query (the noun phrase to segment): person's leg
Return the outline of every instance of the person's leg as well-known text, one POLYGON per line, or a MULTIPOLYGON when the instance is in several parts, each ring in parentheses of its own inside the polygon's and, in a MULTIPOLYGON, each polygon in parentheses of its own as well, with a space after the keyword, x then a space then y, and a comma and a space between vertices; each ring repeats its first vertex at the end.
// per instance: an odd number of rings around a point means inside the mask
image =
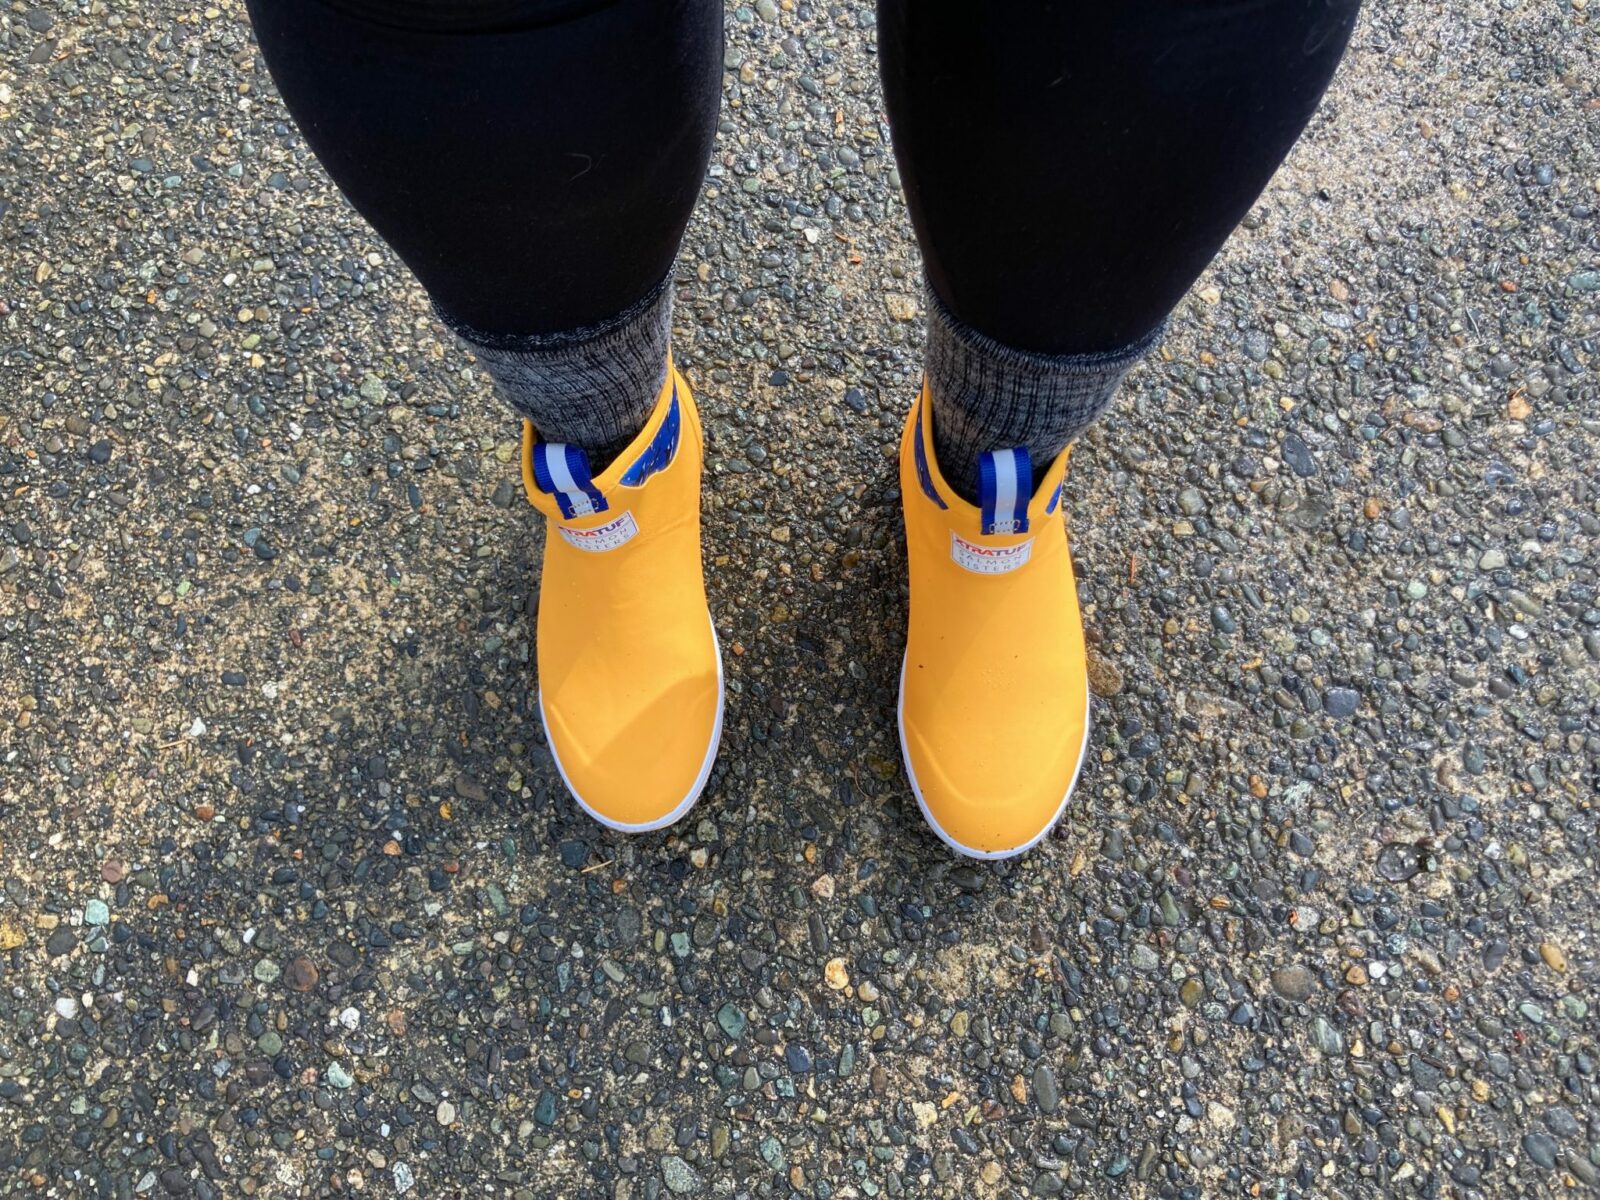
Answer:
POLYGON ((1195 280, 1269 180, 1313 113, 1350 36, 1359 0, 1142 0, 1138 3, 982 5, 879 0, 882 71, 894 146, 930 284, 927 370, 940 463, 957 489, 976 497, 978 456, 984 451, 1026 445, 1041 469, 1102 410, 1127 368, 1158 338, 1164 318, 1195 280))
POLYGON ((1014 856, 1046 836, 1064 809, 1087 751, 1090 714, 1084 640, 1061 504, 1067 446, 1106 405, 1125 371, 1158 339, 1166 316, 1247 210, 1307 121, 1348 39, 1358 0, 1138 0, 1122 3, 953 4, 929 0, 880 0, 881 56, 894 145, 930 283, 924 387, 902 435, 901 472, 911 606, 900 692, 900 730, 908 780, 930 825, 955 850, 980 857, 1014 856))
POLYGON ((645 424, 666 372, 673 260, 705 172, 721 95, 722 5, 708 0, 247 0, 267 68, 310 146, 343 193, 418 276, 443 320, 467 341, 509 400, 548 440, 581 445, 598 470, 645 424))
POLYGON ((641 832, 670 824, 689 810, 707 782, 720 738, 723 698, 719 653, 705 593, 700 542, 701 429, 689 387, 669 362, 671 271, 682 233, 699 190, 716 122, 722 75, 721 0, 248 0, 267 66, 311 147, 352 203, 415 271, 445 322, 459 332, 523 417, 522 474, 529 501, 547 518, 536 629, 539 710, 556 768, 578 804, 610 827, 641 832))

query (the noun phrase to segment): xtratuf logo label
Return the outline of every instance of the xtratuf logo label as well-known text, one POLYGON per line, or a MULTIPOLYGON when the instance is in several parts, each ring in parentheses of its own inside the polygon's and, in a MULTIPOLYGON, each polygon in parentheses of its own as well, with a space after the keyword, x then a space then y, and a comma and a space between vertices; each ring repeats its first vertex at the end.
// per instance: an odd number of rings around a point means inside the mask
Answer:
POLYGON ((1024 565, 1030 559, 1033 539, 1008 547, 988 547, 973 543, 952 532, 952 558, 958 565, 971 572, 986 575, 998 575, 1008 573, 1024 565))
POLYGON ((630 511, 601 526, 587 530, 580 530, 557 524, 560 535, 574 548, 587 552, 604 552, 620 547, 638 534, 638 527, 630 511))

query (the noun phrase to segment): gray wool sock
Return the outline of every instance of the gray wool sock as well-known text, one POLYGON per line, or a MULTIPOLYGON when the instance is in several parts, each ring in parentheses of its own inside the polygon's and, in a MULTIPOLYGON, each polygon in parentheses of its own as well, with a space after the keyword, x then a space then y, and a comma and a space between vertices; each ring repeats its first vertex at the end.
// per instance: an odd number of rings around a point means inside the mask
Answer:
POLYGON ((1123 349, 1101 353, 1066 355, 1041 354, 1008 347, 959 320, 930 288, 927 292, 929 316, 924 369, 932 402, 935 451, 944 478, 957 492, 974 503, 979 499, 978 460, 984 452, 1026 446, 1037 473, 1044 471, 1062 449, 1092 423, 1108 405, 1125 373, 1163 336, 1165 324, 1123 349))
POLYGON ((585 451, 596 474, 612 462, 647 423, 665 379, 671 326, 672 278, 670 274, 654 290, 615 317, 593 325, 552 334, 496 334, 477 330, 436 309, 440 317, 467 345, 517 413, 531 421, 543 440, 575 444, 585 451))

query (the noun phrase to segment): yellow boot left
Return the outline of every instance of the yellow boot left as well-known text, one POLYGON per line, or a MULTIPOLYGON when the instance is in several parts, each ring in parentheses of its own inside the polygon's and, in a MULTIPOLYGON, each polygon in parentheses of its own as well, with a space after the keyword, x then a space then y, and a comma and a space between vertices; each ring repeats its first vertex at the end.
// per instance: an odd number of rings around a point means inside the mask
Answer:
POLYGON ((686 382, 670 364, 651 418, 629 447, 602 473, 591 476, 585 454, 575 446, 541 442, 531 424, 524 427, 523 478, 529 501, 548 519, 536 630, 539 706, 552 754, 569 792, 591 817, 613 829, 637 833, 662 828, 688 813, 708 781, 721 733, 724 694, 720 658, 703 582, 700 536, 700 502, 703 439, 697 410, 686 382))
POLYGON ((910 572, 909 628, 900 688, 900 732, 907 774, 923 815, 938 836, 962 855, 995 860, 1023 853, 1046 836, 1065 808, 1087 749, 1089 708, 1084 641, 1070 553, 1061 508, 1061 486, 1070 449, 1051 463, 1036 491, 1025 450, 1004 450, 983 456, 983 503, 975 506, 949 488, 933 451, 931 405, 925 388, 908 418, 902 438, 900 477, 910 572))

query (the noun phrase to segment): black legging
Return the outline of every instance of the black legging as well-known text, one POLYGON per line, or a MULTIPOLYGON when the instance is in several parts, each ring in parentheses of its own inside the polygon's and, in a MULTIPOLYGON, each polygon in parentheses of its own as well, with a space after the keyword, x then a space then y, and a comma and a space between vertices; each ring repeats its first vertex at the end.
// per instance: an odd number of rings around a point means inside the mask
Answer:
MULTIPOLYGON (((930 284, 959 318, 1008 346, 1056 354, 1108 350, 1129 344, 1159 325, 1248 209, 1309 119, 1347 43, 1359 0, 1142 0, 1091 4, 878 0, 883 80, 896 153, 930 284)), ((335 183, 416 273, 438 307, 462 323, 488 332, 548 334, 589 325, 627 309, 667 274, 699 191, 716 124, 722 73, 722 0, 247 0, 263 53, 287 105, 335 183)))

